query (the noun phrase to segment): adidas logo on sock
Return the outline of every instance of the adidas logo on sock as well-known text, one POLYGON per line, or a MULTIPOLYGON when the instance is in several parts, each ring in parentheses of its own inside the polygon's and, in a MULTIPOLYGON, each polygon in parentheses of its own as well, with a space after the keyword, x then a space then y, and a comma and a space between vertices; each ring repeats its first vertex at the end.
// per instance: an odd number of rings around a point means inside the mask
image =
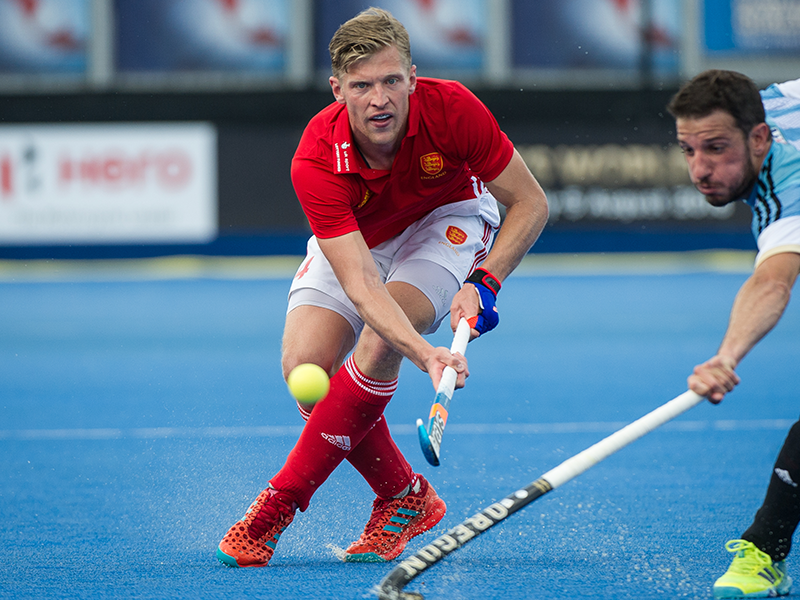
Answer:
POLYGON ((351 444, 350 437, 348 436, 332 435, 324 433, 321 433, 321 436, 327 441, 339 448, 345 451, 351 451, 351 444))

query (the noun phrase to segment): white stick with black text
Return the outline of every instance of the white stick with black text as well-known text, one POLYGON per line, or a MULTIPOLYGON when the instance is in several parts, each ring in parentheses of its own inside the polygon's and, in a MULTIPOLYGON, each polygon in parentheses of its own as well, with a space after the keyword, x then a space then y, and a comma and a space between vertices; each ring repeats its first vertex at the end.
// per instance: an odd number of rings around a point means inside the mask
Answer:
POLYGON ((381 582, 376 591, 381 600, 418 600, 422 598, 421 594, 403 591, 404 587, 418 575, 470 541, 538 498, 569 481, 629 444, 700 403, 704 398, 691 391, 687 391, 550 470, 533 482, 509 495, 466 520, 397 565, 381 582))

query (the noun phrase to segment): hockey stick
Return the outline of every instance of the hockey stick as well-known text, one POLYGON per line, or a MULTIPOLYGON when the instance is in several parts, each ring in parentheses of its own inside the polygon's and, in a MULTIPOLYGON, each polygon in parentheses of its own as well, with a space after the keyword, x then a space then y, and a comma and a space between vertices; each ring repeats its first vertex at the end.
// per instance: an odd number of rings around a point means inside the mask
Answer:
MULTIPOLYGON (((449 366, 444 369, 430 413, 427 429, 421 418, 416 421, 421 449, 426 459, 431 465, 436 466, 440 464, 439 457, 444 428, 447 422, 449 406, 454 392, 457 376, 457 372, 449 366)), ((470 336, 470 327, 466 319, 462 317, 458 324, 450 350, 451 353, 459 352, 464 355, 470 336)))
POLYGON ((403 588, 422 572, 440 561, 446 556, 543 495, 576 477, 622 448, 698 404, 704 399, 692 391, 687 391, 550 470, 535 481, 491 505, 463 522, 397 565, 382 581, 376 590, 381 600, 421 600, 423 595, 413 592, 404 592, 403 588))

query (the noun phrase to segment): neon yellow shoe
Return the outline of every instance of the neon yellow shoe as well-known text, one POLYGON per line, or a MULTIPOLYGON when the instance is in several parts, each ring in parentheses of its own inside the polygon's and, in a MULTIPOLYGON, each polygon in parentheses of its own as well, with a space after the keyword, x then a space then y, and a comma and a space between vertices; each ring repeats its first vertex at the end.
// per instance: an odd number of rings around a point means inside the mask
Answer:
POLYGON ((718 599, 747 598, 761 598, 787 595, 791 589, 792 579, 787 575, 784 561, 774 563, 770 556, 756 547, 753 543, 739 539, 728 541, 725 546, 727 550, 735 555, 726 573, 717 580, 713 587, 713 596, 718 599))

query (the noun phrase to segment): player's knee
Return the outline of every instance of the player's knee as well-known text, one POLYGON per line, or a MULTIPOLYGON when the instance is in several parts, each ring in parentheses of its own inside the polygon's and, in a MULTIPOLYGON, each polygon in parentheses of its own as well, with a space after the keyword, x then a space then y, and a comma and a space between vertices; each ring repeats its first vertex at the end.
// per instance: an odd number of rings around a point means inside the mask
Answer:
POLYGON ((287 380, 290 373, 299 365, 308 363, 317 364, 327 372, 330 378, 340 365, 335 363, 335 358, 325 357, 319 354, 304 352, 298 353, 288 352, 284 352, 281 359, 282 374, 285 381, 287 380))
POLYGON ((282 348, 281 364, 284 381, 294 368, 302 364, 311 363, 318 365, 324 369, 330 377, 340 368, 355 343, 352 331, 348 331, 348 335, 340 336, 325 336, 319 334, 309 339, 287 341, 285 336, 282 348))
POLYGON ((295 357, 288 357, 285 353, 281 360, 282 373, 284 381, 287 381, 289 375, 295 367, 303 363, 298 361, 295 357))
POLYGON ((382 338, 369 327, 365 327, 357 344, 358 354, 361 358, 362 362, 367 361, 380 360, 383 355, 388 354, 391 348, 382 338))
POLYGON ((399 354, 376 333, 370 327, 365 327, 359 340, 355 355, 356 366, 366 375, 378 379, 390 379, 396 376, 403 356, 399 354))

